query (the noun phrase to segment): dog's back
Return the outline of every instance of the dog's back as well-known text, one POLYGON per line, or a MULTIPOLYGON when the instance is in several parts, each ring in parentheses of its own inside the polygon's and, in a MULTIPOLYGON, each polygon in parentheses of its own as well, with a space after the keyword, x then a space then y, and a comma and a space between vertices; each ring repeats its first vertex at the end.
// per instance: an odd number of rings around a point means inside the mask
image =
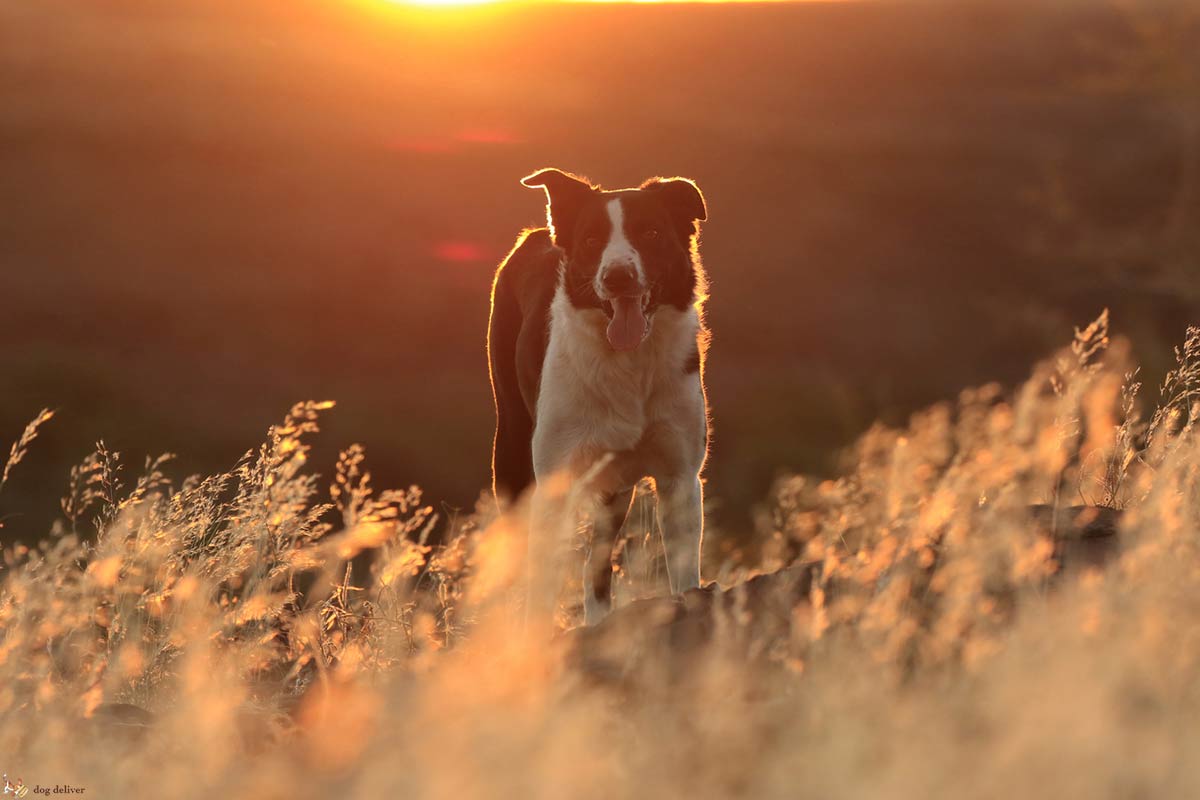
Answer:
POLYGON ((493 491, 500 502, 516 499, 534 480, 531 446, 539 382, 546 348, 550 304, 555 290, 561 251, 552 244, 549 230, 542 228, 525 232, 497 271, 493 286, 488 336, 489 366, 497 417, 497 424, 493 449, 493 491))

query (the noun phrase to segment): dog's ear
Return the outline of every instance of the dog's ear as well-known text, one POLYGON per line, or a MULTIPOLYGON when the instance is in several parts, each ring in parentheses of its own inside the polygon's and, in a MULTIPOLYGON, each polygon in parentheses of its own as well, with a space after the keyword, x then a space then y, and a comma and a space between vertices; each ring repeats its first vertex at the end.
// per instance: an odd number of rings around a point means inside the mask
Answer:
POLYGON ((684 178, 651 178, 641 185, 640 189, 657 194, 669 212, 678 231, 685 239, 689 239, 697 233, 697 223, 707 219, 706 205, 699 187, 691 180, 684 178))
POLYGON ((547 217, 555 244, 561 248, 568 249, 570 245, 569 238, 574 229, 578 213, 586 201, 597 189, 584 178, 553 168, 547 168, 536 172, 522 179, 521 184, 527 187, 544 189, 547 196, 547 217))

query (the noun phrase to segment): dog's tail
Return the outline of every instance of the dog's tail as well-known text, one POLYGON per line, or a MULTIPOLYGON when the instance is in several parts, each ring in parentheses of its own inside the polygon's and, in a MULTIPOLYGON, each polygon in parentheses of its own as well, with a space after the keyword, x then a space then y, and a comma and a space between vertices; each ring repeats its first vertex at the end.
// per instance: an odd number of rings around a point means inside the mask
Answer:
POLYGON ((521 332, 522 314, 513 286, 506 279, 503 266, 498 272, 493 286, 488 334, 489 368, 497 419, 492 462, 492 488, 495 499, 502 509, 507 502, 515 500, 533 482, 532 445, 533 421, 521 393, 516 362, 518 338, 521 332))

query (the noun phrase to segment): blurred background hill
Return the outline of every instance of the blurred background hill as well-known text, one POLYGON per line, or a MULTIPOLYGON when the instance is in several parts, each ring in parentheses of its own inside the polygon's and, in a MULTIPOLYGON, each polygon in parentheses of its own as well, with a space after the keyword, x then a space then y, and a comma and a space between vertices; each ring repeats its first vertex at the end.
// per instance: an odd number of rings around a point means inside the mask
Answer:
POLYGON ((718 526, 739 533, 780 472, 831 470, 838 450, 876 419, 902 421, 913 409, 983 381, 1011 382, 1105 305, 1154 380, 1187 321, 1196 322, 1200 154, 1200 27, 1189 5, 1015 2, 862 2, 753 5, 501 5, 459 9, 413 9, 376 2, 81 2, 0 0, 0 441, 10 442, 43 405, 59 410, 0 500, 5 537, 37 538, 52 519, 70 467, 100 438, 138 462, 146 453, 179 452, 178 472, 225 469, 298 399, 337 399, 314 457, 330 472, 336 446, 364 441, 379 485, 418 483, 444 508, 470 508, 487 482, 492 419, 484 345, 491 274, 521 227, 541 224, 544 201, 517 181, 538 166, 557 165, 617 188, 659 173, 691 176, 704 188, 711 209, 702 248, 712 283, 709 385, 716 430, 708 478, 718 526))

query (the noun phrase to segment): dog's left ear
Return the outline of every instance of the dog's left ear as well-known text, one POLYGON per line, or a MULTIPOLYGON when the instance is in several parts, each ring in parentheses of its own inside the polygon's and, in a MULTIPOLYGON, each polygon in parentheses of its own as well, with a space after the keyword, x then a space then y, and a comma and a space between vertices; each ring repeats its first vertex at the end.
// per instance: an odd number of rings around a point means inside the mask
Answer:
POLYGON ((688 238, 696 234, 697 230, 696 224, 707 219, 706 206, 702 193, 694 182, 685 178, 652 178, 641 185, 640 189, 658 194, 667 208, 680 233, 688 238))

